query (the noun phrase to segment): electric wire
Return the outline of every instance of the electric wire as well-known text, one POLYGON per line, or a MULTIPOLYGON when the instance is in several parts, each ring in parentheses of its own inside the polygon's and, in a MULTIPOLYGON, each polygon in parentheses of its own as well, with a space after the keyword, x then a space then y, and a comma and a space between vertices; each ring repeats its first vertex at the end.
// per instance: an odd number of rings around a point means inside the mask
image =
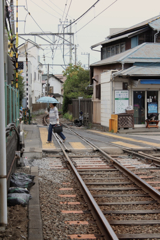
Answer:
POLYGON ((87 23, 76 32, 76 33, 83 29, 85 27, 96 18, 102 14, 102 13, 108 9, 118 1, 119 0, 116 0, 112 3, 102 11, 97 15, 93 18, 87 23))
POLYGON ((87 13, 94 7, 95 7, 95 5, 101 0, 97 0, 90 8, 79 17, 71 23, 64 28, 66 28, 71 25, 75 23, 76 22, 81 18, 87 13))
MULTIPOLYGON (((64 11, 61 9, 54 3, 50 0, 49 0, 50 2, 62 12, 64 11)), ((69 15, 68 14, 68 16, 69 16, 69 15)), ((70 17, 71 17, 71 16, 70 15, 70 17)))
MULTIPOLYGON (((62 21, 61 22, 63 23, 63 19, 67 5, 68 0, 66 0, 66 1, 63 13, 62 17, 62 21)), ((60 39, 59 37, 57 44, 56 48, 55 48, 53 60, 54 60, 55 55, 58 48, 58 44, 59 44, 60 39)), ((61 34, 63 30, 63 25, 62 26, 62 30, 60 30, 61 34)), ((63 60, 64 61, 64 57, 63 60)), ((64 63, 65 63, 66 62, 64 62, 64 63)))
POLYGON ((52 16, 58 19, 59 19, 59 18, 47 11, 39 6, 39 5, 34 2, 35 1, 29 0, 41 9, 52 16))
POLYGON ((40 1, 44 2, 48 7, 49 5, 49 9, 50 8, 61 16, 61 13, 58 12, 47 3, 43 0, 40 1))
POLYGON ((66 19, 71 6, 72 0, 70 0, 70 4, 68 8, 68 11, 67 11, 65 19, 66 19))
POLYGON ((27 0, 26 1, 26 8, 28 11, 28 5, 27 0))

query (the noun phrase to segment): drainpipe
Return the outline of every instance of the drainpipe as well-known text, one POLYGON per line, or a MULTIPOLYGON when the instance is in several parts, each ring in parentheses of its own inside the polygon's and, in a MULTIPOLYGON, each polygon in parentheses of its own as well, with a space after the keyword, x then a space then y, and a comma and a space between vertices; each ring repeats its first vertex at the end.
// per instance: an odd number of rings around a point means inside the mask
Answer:
POLYGON ((158 29, 156 34, 154 34, 154 43, 156 43, 156 39, 158 34, 159 34, 159 30, 158 29))
POLYGON ((122 61, 122 70, 124 70, 124 63, 122 61))
POLYGON ((4 30, 3 25, 4 11, 4 0, 0 0, 0 47, 0 80, 1 84, 0 91, 0 224, 7 224, 7 188, 6 159, 6 144, 5 125, 5 104, 4 85, 4 38, 4 30))

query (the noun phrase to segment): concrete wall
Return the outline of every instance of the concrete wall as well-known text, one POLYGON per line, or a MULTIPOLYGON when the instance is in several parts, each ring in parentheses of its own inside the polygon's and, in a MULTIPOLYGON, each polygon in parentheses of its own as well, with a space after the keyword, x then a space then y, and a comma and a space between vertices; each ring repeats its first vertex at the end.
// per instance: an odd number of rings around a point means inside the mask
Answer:
POLYGON ((111 71, 109 71, 101 74, 101 125, 104 126, 109 127, 109 120, 111 115, 112 109, 112 82, 110 82, 111 78, 111 71))
MULTIPOLYGON (((36 103, 36 101, 42 94, 42 75, 39 71, 39 64, 38 59, 39 49, 31 43, 29 42, 25 44, 28 55, 28 62, 30 62, 30 65, 28 71, 28 77, 29 83, 28 96, 29 94, 32 100, 32 103, 36 103)), ((19 61, 24 61, 24 73, 23 75, 25 78, 26 66, 25 60, 26 62, 25 53, 25 49, 24 44, 23 46, 19 48, 19 52, 20 56, 19 57, 19 61)), ((31 105, 31 103, 29 104, 31 105)))

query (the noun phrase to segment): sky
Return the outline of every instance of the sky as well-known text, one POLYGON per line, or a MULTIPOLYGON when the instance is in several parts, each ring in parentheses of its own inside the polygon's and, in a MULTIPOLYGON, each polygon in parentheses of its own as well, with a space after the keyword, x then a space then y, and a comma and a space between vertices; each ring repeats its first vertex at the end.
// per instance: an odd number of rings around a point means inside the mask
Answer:
MULTIPOLYGON (((50 32, 57 33, 59 28, 59 32, 62 32, 61 22, 73 21, 79 17, 91 7, 95 3, 96 3, 94 7, 92 7, 90 11, 74 24, 72 24, 71 31, 74 35, 74 41, 72 58, 72 62, 75 63, 75 44, 77 49, 77 62, 80 61, 85 68, 88 69, 88 60, 90 64, 100 60, 100 53, 91 50, 91 46, 104 40, 110 33, 110 28, 126 28, 153 17, 160 14, 160 0, 98 0, 44 0, 19 0, 19 20, 20 20, 18 29, 19 33, 42 32, 50 32), (26 22, 22 21, 26 19, 26 22)), ((65 45, 65 58, 63 59, 62 55, 63 51, 62 40, 58 38, 53 39, 52 35, 44 38, 53 43, 54 42, 60 45, 40 46, 44 49, 40 51, 40 61, 44 64, 62 64, 66 65, 70 62, 69 51, 69 47, 65 45), (45 62, 43 56, 43 55, 45 55, 45 62)), ((59 74, 64 70, 65 66, 61 67, 50 65, 50 73, 59 74)), ((39 44, 48 43, 37 37, 26 36, 25 39, 29 38, 39 44)), ((25 41, 19 38, 19 45, 25 41)), ((70 41, 70 37, 66 35, 65 39, 70 41)), ((43 67, 44 73, 46 73, 47 67, 43 67)), ((16 0, 14 0, 14 5, 16 5, 16 0)), ((66 30, 70 30, 69 26, 66 30)))

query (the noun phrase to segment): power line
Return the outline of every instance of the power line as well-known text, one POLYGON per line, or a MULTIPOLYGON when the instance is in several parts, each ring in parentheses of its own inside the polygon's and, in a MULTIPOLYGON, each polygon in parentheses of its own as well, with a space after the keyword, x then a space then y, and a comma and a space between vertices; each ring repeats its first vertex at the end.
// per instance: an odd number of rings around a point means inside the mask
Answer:
POLYGON ((28 5, 27 0, 26 1, 26 7, 28 11, 28 5))
MULTIPOLYGON (((26 10, 33 20, 41 30, 44 34, 45 32, 43 30, 36 21, 28 10, 25 8, 25 10, 26 10)), ((52 44, 56 43, 57 40, 53 42, 54 41, 47 36, 50 41, 54 43, 52 44)), ((60 36, 57 36, 62 39, 63 39, 69 43, 71 43, 69 41, 60 36)))
POLYGON ((65 8, 66 10, 68 0, 66 0, 65 6, 62 17, 62 22, 63 20, 63 19, 65 12, 65 8))
POLYGON ((72 1, 73 0, 70 0, 70 4, 68 8, 68 11, 67 11, 65 19, 66 19, 71 5, 72 1))
MULTIPOLYGON (((63 19, 65 12, 65 8, 66 10, 68 0, 66 0, 66 1, 63 13, 62 18, 62 22, 63 24, 63 19)), ((59 37, 57 44, 56 48, 55 49, 54 56, 55 58, 56 50, 57 50, 60 39, 59 37)), ((62 30, 60 30, 61 33, 63 30, 63 25, 61 23, 62 27, 62 30)))
POLYGON ((88 10, 75 20, 71 23, 64 28, 66 28, 71 25, 75 23, 76 22, 81 18, 94 7, 95 7, 95 5, 101 0, 97 0, 88 10))
POLYGON ((62 12, 64 11, 61 9, 54 3, 50 0, 49 0, 50 2, 62 12))
POLYGON ((54 11, 60 15, 62 15, 58 12, 48 4, 43 0, 40 1, 42 1, 54 11))
POLYGON ((112 3, 101 12, 93 18, 81 28, 76 32, 75 33, 79 32, 79 31, 89 24, 91 22, 105 11, 110 8, 113 4, 114 4, 119 0, 116 0, 112 3))
POLYGON ((42 8, 37 4, 33 1, 31 0, 30 1, 32 2, 41 9, 52 16, 58 19, 59 19, 59 18, 50 13, 42 8))

